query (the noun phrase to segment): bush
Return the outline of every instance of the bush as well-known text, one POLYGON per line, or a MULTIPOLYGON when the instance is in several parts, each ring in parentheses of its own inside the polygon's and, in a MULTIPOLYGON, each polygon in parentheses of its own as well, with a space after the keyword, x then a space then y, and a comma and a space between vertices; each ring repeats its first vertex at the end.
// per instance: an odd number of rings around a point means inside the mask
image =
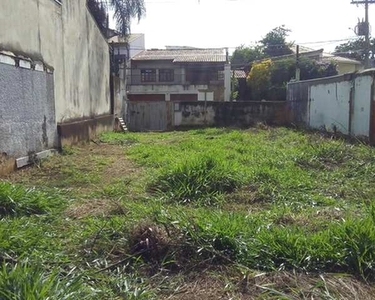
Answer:
POLYGON ((253 100, 257 100, 266 99, 268 94, 267 93, 271 85, 271 70, 273 63, 269 58, 268 60, 264 60, 258 63, 254 63, 247 79, 247 82, 251 90, 253 100))

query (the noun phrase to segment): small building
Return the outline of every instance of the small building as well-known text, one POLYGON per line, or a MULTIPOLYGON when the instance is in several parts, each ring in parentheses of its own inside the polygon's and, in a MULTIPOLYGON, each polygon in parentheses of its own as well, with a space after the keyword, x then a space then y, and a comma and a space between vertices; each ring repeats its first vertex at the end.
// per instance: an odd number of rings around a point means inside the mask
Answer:
POLYGON ((181 48, 169 47, 168 49, 158 50, 147 50, 143 51, 132 58, 130 67, 131 71, 128 80, 128 100, 134 101, 229 101, 231 93, 231 74, 228 54, 225 49, 211 49, 181 48))
MULTIPOLYGON (((359 61, 352 59, 347 58, 324 52, 324 49, 319 49, 317 50, 306 47, 300 46, 300 57, 308 58, 314 60, 318 62, 328 63, 332 62, 336 64, 337 72, 338 70, 338 75, 356 72, 364 70, 364 65, 359 61)), ((286 58, 291 58, 296 56, 296 52, 295 48, 291 48, 293 54, 285 55, 277 57, 271 58, 274 60, 278 60, 286 58)))
POLYGON ((145 50, 145 35, 141 33, 132 34, 125 38, 118 33, 115 33, 108 41, 111 48, 112 57, 111 71, 113 74, 114 110, 114 114, 118 116, 125 117, 127 96, 126 92, 127 90, 127 79, 130 75, 130 59, 145 50))
POLYGON ((137 33, 133 34, 130 34, 130 36, 126 38, 120 35, 121 34, 117 34, 111 37, 108 41, 112 47, 113 51, 113 55, 115 59, 130 59, 146 49, 145 46, 145 35, 141 33, 137 33))
POLYGON ((361 62, 356 60, 338 56, 330 54, 324 53, 323 54, 322 60, 328 62, 333 62, 336 64, 337 70, 339 75, 344 74, 356 72, 364 70, 364 66, 361 62))

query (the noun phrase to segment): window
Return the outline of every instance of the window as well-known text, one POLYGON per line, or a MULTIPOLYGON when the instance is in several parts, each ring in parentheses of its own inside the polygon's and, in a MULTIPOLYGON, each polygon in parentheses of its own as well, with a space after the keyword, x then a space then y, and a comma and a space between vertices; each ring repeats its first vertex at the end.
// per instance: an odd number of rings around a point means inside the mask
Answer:
POLYGON ((141 71, 141 82, 156 82, 156 69, 144 69, 142 70, 141 71))
POLYGON ((225 76, 224 73, 225 72, 221 70, 219 71, 218 72, 218 80, 222 80, 220 81, 224 80, 225 76))
POLYGON ((173 82, 174 80, 174 70, 172 69, 160 69, 159 72, 159 81, 162 82, 173 82))

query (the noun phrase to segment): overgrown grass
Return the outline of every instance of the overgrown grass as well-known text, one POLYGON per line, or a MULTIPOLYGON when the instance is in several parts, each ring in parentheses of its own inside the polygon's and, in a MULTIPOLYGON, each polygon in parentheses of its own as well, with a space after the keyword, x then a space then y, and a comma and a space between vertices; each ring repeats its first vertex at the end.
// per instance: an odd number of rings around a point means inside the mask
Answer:
POLYGON ((202 210, 194 213, 194 217, 188 213, 174 211, 167 215, 163 213, 156 218, 156 224, 166 226, 170 232, 178 232, 177 236, 180 241, 176 243, 182 248, 191 248, 191 259, 206 260, 210 257, 214 261, 218 261, 223 263, 234 262, 250 268, 268 271, 273 270, 297 269, 301 271, 326 272, 345 272, 358 275, 367 280, 373 280, 375 275, 375 211, 373 206, 360 217, 350 217, 331 223, 317 231, 312 231, 307 227, 292 225, 281 225, 277 223, 275 219, 270 218, 261 213, 250 216, 238 213, 214 212, 207 210, 202 210))
MULTIPOLYGON (((161 299, 179 290, 190 277, 186 275, 193 271, 200 273, 208 268, 229 268, 249 274, 260 272, 298 271, 296 276, 305 272, 320 273, 328 272, 352 274, 369 282, 374 279, 375 243, 374 199, 375 189, 375 149, 364 145, 348 143, 339 139, 329 139, 320 135, 281 128, 254 128, 246 130, 212 128, 180 132, 158 133, 107 133, 101 136, 98 144, 66 149, 64 155, 54 157, 37 167, 24 170, 13 181, 19 183, 0 182, 0 259, 8 264, 2 276, 19 290, 24 288, 11 277, 24 268, 34 274, 36 291, 45 285, 60 287, 78 277, 83 286, 82 295, 93 293, 92 299, 161 299), (174 282, 173 289, 165 287, 170 280, 174 282), (27 256, 29 264, 22 264, 27 256)), ((240 284, 228 277, 226 281, 234 299, 240 284)), ((266 290, 268 294, 288 296, 274 288, 266 290)))
POLYGON ((219 157, 213 157, 209 155, 195 156, 191 159, 173 164, 169 168, 163 169, 161 173, 150 186, 155 190, 169 199, 181 203, 200 202, 204 204, 211 204, 222 198, 223 194, 232 192, 241 185, 243 178, 241 172, 237 171, 235 167, 219 157))
POLYGON ((53 300, 84 299, 93 299, 94 293, 82 282, 80 278, 65 278, 60 275, 58 271, 46 272, 41 266, 32 266, 28 264, 17 264, 13 266, 8 264, 3 263, 3 264, 0 270, 0 299, 7 300, 21 300, 25 299, 32 300, 42 300, 49 299, 53 300))
POLYGON ((26 188, 22 186, 9 183, 10 182, 0 181, 0 217, 9 216, 17 216, 38 214, 45 214, 62 207, 63 205, 61 198, 56 194, 48 194, 44 192, 39 191, 34 188, 26 188))

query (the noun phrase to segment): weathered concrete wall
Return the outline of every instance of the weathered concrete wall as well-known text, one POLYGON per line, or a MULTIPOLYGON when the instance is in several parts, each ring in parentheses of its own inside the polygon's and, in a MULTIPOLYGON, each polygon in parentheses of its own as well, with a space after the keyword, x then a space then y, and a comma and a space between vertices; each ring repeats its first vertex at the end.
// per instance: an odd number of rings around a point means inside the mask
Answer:
POLYGON ((309 82, 301 81, 299 82, 294 82, 288 83, 287 90, 287 109, 289 113, 290 122, 298 124, 307 124, 309 119, 308 108, 308 103, 309 101, 308 96, 309 82))
POLYGON ((96 137, 100 132, 112 130, 114 121, 113 116, 108 115, 106 116, 100 116, 81 121, 59 124, 57 128, 59 134, 61 146, 63 147, 66 145, 72 145, 91 142, 90 140, 96 137))
POLYGON ((207 102, 193 101, 180 101, 176 102, 156 101, 131 101, 127 103, 129 104, 128 114, 128 121, 129 129, 133 131, 166 130, 170 130, 182 127, 211 126, 227 126, 248 127, 260 122, 265 122, 269 124, 281 125, 286 124, 286 117, 285 113, 286 103, 281 101, 275 102, 233 102, 211 101, 207 102))
POLYGON ((0 50, 5 50, 26 56, 38 61, 42 61, 54 69, 56 112, 56 122, 69 122, 74 120, 85 119, 110 113, 109 70, 109 56, 108 45, 86 7, 86 0, 64 0, 61 5, 53 0, 1 0, 0 5, 0 50))
POLYGON ((183 102, 175 103, 174 111, 175 110, 174 126, 202 126, 206 125, 213 126, 235 126, 242 127, 251 126, 260 122, 264 122, 271 124, 281 125, 286 123, 286 103, 281 101, 277 102, 221 102, 216 101, 207 103, 197 102, 183 102))
POLYGON ((317 129, 323 129, 331 132, 335 131, 369 140, 375 143, 375 133, 371 126, 372 110, 374 110, 374 85, 375 69, 358 72, 315 80, 297 82, 288 85, 287 108, 288 112, 291 117, 291 122, 317 129))
POLYGON ((10 65, 0 63, 0 152, 13 157, 25 156, 32 152, 38 152, 48 149, 58 147, 57 132, 55 114, 55 107, 53 83, 53 74, 26 69, 10 65))
POLYGON ((359 76, 355 78, 354 83, 354 94, 351 115, 352 113, 351 122, 351 128, 352 134, 358 137, 370 137, 370 126, 371 106, 371 102, 374 101, 372 93, 373 87, 374 77, 373 79, 374 74, 365 75, 363 76, 359 76))
POLYGON ((323 129, 329 131, 338 131, 344 134, 348 134, 350 129, 349 122, 350 99, 352 84, 350 81, 339 81, 333 83, 312 85, 310 88, 310 107, 309 111, 310 117, 309 124, 311 128, 318 129, 323 129))

